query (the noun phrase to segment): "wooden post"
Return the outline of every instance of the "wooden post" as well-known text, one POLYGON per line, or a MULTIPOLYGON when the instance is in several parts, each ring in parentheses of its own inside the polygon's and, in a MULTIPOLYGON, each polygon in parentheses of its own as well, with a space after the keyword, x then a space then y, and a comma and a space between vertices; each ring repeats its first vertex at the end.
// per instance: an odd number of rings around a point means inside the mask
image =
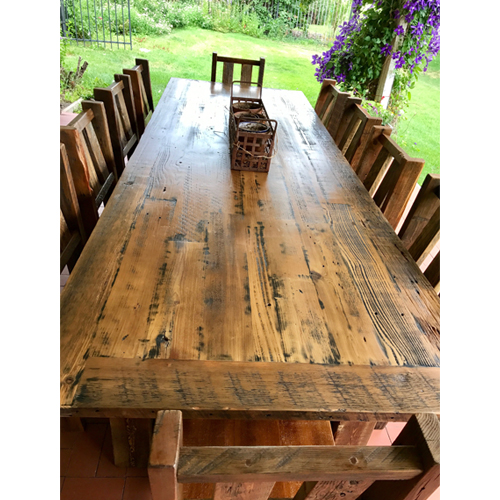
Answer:
POLYGON ((411 417, 408 422, 394 442, 392 446, 407 445, 414 445, 418 448, 422 461, 424 472, 413 479, 405 481, 377 481, 361 495, 361 500, 426 500, 439 487, 440 475, 440 433, 438 416, 431 414, 419 414, 411 417))
MULTIPOLYGON (((392 55, 388 55, 385 60, 379 79, 375 97, 375 101, 381 102, 384 109, 387 109, 390 96, 391 95, 395 72, 395 67, 396 61, 392 59, 392 55)), ((392 42, 393 52, 397 51, 405 35, 396 35, 392 42)), ((398 26, 402 26, 404 30, 406 30, 407 24, 403 17, 401 17, 398 26)))
POLYGON ((182 412, 178 411, 161 411, 158 412, 154 428, 148 467, 148 473, 153 500, 182 500, 182 485, 177 482, 177 471, 183 432, 182 425, 182 412))
POLYGON ((113 447, 114 462, 117 467, 147 467, 150 449, 152 421, 153 420, 149 419, 110 418, 110 424, 113 447))

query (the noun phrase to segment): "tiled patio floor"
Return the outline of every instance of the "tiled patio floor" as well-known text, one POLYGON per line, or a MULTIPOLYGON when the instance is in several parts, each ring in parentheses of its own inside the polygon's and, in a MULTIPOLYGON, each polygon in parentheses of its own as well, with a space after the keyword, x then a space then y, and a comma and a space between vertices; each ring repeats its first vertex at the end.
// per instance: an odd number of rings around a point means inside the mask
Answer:
MULTIPOLYGON (((116 467, 113 463, 111 437, 109 423, 103 419, 95 419, 95 423, 86 423, 86 431, 61 431, 60 452, 61 500, 151 500, 151 493, 146 468, 124 468, 116 467)), ((404 425, 400 423, 388 423, 385 429, 373 431, 369 445, 390 445, 397 436, 404 425)), ((440 494, 438 489, 429 499, 433 500, 439 500, 440 494)))

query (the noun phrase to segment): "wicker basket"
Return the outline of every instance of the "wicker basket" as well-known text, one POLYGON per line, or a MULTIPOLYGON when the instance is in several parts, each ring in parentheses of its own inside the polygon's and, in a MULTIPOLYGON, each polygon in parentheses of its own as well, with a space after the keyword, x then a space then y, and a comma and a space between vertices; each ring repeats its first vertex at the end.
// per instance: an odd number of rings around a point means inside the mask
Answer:
POLYGON ((268 172, 273 154, 277 125, 276 120, 270 120, 261 98, 261 86, 259 98, 251 97, 233 97, 233 91, 231 87, 231 100, 230 105, 229 128, 231 163, 231 169, 264 172, 268 172))

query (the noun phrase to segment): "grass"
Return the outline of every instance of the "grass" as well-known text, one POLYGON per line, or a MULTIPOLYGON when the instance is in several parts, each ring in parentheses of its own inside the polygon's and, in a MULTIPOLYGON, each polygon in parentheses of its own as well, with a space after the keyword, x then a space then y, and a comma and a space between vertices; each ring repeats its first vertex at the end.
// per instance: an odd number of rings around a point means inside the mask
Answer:
MULTIPOLYGON (((242 34, 228 34, 195 28, 175 29, 171 35, 159 37, 138 37, 133 40, 133 50, 123 49, 84 48, 81 42, 78 48, 75 43, 69 47, 66 59, 66 66, 72 69, 77 67, 78 55, 90 63, 83 77, 83 88, 91 91, 96 81, 103 85, 108 85, 113 81, 114 73, 121 73, 122 69, 133 65, 136 56, 149 59, 155 104, 157 103, 171 76, 194 79, 209 80, 211 73, 211 54, 215 51, 221 54, 254 59, 262 56, 266 59, 265 78, 265 86, 272 88, 283 88, 303 91, 310 102, 314 104, 321 85, 314 79, 314 68, 310 63, 312 55, 324 50, 321 46, 314 42, 278 42, 274 40, 258 39, 242 34), (139 50, 146 49, 150 51, 145 53, 139 50)), ((81 93, 81 89, 76 89, 75 94, 81 93)))
POLYGON ((428 71, 421 76, 412 92, 412 97, 407 114, 407 120, 401 121, 395 136, 396 141, 411 157, 425 159, 424 169, 419 179, 419 184, 421 185, 427 173, 439 174, 440 170, 440 59, 439 56, 429 64, 428 71))
MULTIPOLYGON (((72 101, 81 96, 88 98, 92 97, 93 87, 106 87, 113 81, 115 73, 121 73, 123 68, 132 67, 136 57, 147 58, 150 64, 154 101, 156 106, 171 76, 209 81, 211 72, 211 54, 215 51, 220 54, 246 58, 266 57, 265 87, 302 91, 313 107, 319 94, 320 85, 314 77, 315 68, 310 63, 312 55, 323 52, 326 48, 316 42, 303 40, 294 42, 258 39, 242 34, 228 34, 196 28, 175 29, 170 35, 158 37, 141 36, 133 38, 133 50, 102 48, 71 44, 68 48, 65 64, 67 68, 75 70, 79 56, 89 63, 80 86, 66 96, 66 100, 72 101), (140 51, 145 48, 148 52, 140 51)), ((423 158, 427 162, 419 182, 421 183, 427 172, 439 173, 439 57, 430 64, 427 73, 421 76, 412 94, 407 120, 402 121, 395 136, 396 140, 410 156, 423 158)))

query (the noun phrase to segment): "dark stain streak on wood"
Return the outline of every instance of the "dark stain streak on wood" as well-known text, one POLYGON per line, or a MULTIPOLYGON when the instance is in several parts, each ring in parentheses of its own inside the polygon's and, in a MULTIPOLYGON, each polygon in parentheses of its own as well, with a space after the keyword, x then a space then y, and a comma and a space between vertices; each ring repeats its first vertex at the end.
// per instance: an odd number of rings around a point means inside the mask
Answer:
POLYGON ((162 345, 168 346, 170 342, 170 339, 165 336, 166 331, 164 331, 157 335, 157 336, 155 340, 155 346, 150 349, 148 355, 144 357, 143 356, 143 361, 146 357, 149 359, 158 357, 160 353, 162 345))

